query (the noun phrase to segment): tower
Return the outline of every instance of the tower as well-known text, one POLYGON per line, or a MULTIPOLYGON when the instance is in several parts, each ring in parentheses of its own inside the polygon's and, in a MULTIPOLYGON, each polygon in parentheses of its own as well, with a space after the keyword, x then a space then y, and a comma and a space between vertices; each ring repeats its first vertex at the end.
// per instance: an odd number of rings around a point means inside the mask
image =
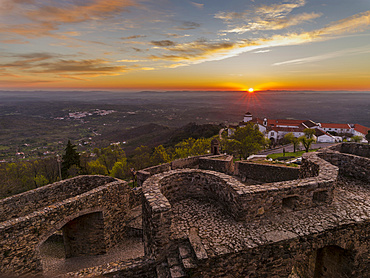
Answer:
POLYGON ((243 122, 247 122, 252 120, 253 117, 251 113, 250 112, 246 112, 248 113, 245 113, 244 117, 243 122))

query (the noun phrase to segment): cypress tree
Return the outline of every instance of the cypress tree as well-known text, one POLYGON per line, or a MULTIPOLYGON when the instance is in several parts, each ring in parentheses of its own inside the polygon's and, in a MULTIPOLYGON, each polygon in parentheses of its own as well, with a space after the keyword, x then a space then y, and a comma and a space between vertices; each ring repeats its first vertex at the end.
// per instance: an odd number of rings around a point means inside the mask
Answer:
POLYGON ((80 163, 80 156, 78 152, 76 150, 76 145, 72 145, 72 144, 69 139, 65 149, 65 153, 62 158, 62 166, 61 170, 62 176, 63 178, 67 178, 70 176, 69 174, 69 170, 72 166, 76 166, 75 167, 78 173, 81 168, 80 163))

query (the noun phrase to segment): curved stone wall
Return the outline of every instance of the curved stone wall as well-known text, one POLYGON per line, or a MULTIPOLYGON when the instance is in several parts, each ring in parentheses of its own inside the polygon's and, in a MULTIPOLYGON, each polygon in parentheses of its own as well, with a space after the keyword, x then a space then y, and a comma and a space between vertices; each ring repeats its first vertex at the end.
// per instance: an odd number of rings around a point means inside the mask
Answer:
POLYGON ((50 236, 65 225, 72 220, 77 219, 81 216, 97 212, 101 212, 104 223, 104 235, 105 245, 108 249, 121 240, 124 235, 124 222, 126 214, 130 209, 130 201, 131 191, 126 182, 106 177, 82 176, 60 183, 50 185, 43 189, 44 196, 50 196, 49 200, 60 199, 60 196, 53 196, 59 194, 63 189, 63 185, 71 185, 66 190, 72 191, 66 196, 77 195, 52 203, 46 201, 42 202, 45 206, 27 214, 30 209, 28 207, 32 201, 32 197, 36 196, 39 190, 32 191, 21 196, 15 196, 19 203, 28 206, 22 212, 24 216, 13 218, 4 222, 0 223, 0 233, 2 236, 0 239, 0 260, 2 263, 0 267, 0 273, 13 273, 11 274, 36 273, 42 271, 39 250, 39 246, 50 236), (80 189, 90 187, 89 191, 80 189), (87 182, 88 186, 83 185, 87 182))
POLYGON ((251 221, 278 213, 286 213, 287 211, 304 209, 330 203, 333 196, 333 189, 337 179, 338 171, 337 167, 318 157, 316 153, 310 153, 305 156, 301 171, 306 178, 282 182, 268 183, 257 185, 246 185, 225 174, 206 170, 195 169, 175 170, 153 176, 146 180, 143 185, 144 202, 143 207, 143 226, 144 240, 146 253, 154 256, 158 255, 163 247, 170 244, 171 208, 171 203, 186 198, 214 199, 222 205, 235 219, 251 221))

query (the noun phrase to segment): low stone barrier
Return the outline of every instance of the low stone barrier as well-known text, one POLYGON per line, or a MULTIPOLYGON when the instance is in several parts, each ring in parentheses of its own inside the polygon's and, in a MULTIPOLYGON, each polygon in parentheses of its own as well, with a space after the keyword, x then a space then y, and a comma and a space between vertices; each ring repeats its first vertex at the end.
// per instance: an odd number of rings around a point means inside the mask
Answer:
POLYGON ((146 179, 155 174, 166 172, 171 170, 189 168, 198 168, 199 164, 199 159, 204 157, 211 156, 210 154, 206 154, 208 155, 193 156, 188 158, 178 159, 171 162, 143 169, 137 172, 137 184, 138 186, 142 186, 142 185, 146 179))
POLYGON ((234 169, 233 156, 227 155, 215 155, 217 156, 213 156, 203 157, 199 158, 199 169, 202 169, 215 171, 232 175, 234 173, 234 169))
POLYGON ((261 164, 244 161, 239 161, 235 163, 235 171, 239 177, 243 180, 248 179, 254 180, 262 182, 275 182, 291 180, 298 179, 299 177, 299 167, 296 168, 264 164, 261 164))
POLYGON ((350 154, 341 153, 334 151, 328 149, 318 154, 320 157, 328 161, 339 168, 340 175, 348 176, 357 179, 365 181, 370 182, 370 159, 368 158, 350 154))
POLYGON ((340 150, 336 150, 344 153, 351 154, 368 158, 370 158, 370 146, 369 144, 365 145, 365 144, 354 143, 350 143, 346 142, 347 143, 342 143, 340 146, 340 150))

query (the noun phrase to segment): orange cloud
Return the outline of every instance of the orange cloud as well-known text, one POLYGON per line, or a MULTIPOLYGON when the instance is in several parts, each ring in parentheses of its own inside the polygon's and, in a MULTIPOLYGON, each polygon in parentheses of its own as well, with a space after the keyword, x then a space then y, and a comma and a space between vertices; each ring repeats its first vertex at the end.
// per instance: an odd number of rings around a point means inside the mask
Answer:
POLYGON ((49 1, 48 4, 43 5, 37 2, 30 0, 21 0, 13 1, 5 0, 1 9, 0 10, 0 14, 9 14, 10 11, 15 14, 31 21, 27 24, 9 24, 0 26, 0 33, 12 33, 31 38, 45 36, 52 36, 51 32, 57 30, 59 25, 64 24, 79 23, 91 20, 97 20, 113 16, 125 11, 128 7, 140 5, 133 0, 99 0, 87 1, 82 5, 78 5, 66 4, 62 5, 57 1, 49 1))

